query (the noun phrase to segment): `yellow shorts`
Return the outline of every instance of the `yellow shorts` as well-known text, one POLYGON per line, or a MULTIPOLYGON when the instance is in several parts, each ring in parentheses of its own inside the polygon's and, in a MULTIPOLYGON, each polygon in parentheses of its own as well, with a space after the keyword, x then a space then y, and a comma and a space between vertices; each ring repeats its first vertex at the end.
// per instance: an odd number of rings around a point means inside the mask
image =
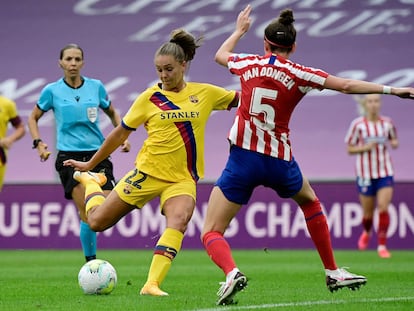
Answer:
POLYGON ((127 203, 141 208, 148 202, 156 197, 160 197, 160 205, 161 209, 167 199, 180 195, 189 195, 196 201, 196 183, 192 180, 176 182, 172 182, 161 180, 146 174, 136 169, 134 169, 127 173, 117 184, 114 189, 122 200, 127 203))

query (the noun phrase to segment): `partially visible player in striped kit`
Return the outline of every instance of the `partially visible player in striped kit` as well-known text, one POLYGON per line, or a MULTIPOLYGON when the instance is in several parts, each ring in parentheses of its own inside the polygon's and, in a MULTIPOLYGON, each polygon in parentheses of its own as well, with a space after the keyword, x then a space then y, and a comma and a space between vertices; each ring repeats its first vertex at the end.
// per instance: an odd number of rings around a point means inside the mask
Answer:
POLYGON ((386 246, 389 221, 388 207, 392 199, 394 182, 393 177, 394 172, 390 155, 387 146, 387 142, 393 149, 397 148, 399 143, 397 137, 396 129, 391 119, 380 115, 381 103, 380 95, 376 94, 365 95, 359 102, 364 115, 353 120, 345 137, 345 141, 348 145, 348 150, 349 154, 356 155, 356 167, 357 185, 359 193, 360 202, 363 209, 363 216, 362 221, 363 231, 358 242, 358 249, 363 250, 367 249, 372 232, 374 211, 377 203, 379 216, 379 221, 377 233, 378 243, 378 255, 383 258, 389 258, 391 255, 386 246))
POLYGON ((345 79, 331 75, 321 70, 296 64, 288 59, 295 50, 296 31, 293 25, 293 11, 288 9, 281 12, 280 16, 265 27, 263 44, 265 55, 241 54, 233 52, 238 42, 249 29, 251 8, 249 4, 238 16, 235 30, 222 44, 216 53, 215 59, 221 65, 228 67, 231 73, 239 76, 241 84, 241 100, 229 138, 231 145, 229 158, 225 168, 212 191, 209 201, 202 237, 203 243, 210 258, 224 273, 226 278, 219 290, 217 304, 233 304, 235 294, 247 285, 247 278, 237 267, 231 253, 231 249, 224 236, 224 232, 243 204, 248 202, 254 189, 261 185, 273 189, 280 197, 293 199, 303 211, 309 233, 315 245, 325 269, 326 285, 331 292, 344 287, 355 289, 366 283, 366 277, 353 274, 337 266, 331 245, 329 229, 318 198, 292 155, 291 145, 289 139, 289 120, 295 107, 306 93, 313 89, 329 89, 351 94, 384 93, 414 99, 414 88, 398 88, 357 80, 345 79))

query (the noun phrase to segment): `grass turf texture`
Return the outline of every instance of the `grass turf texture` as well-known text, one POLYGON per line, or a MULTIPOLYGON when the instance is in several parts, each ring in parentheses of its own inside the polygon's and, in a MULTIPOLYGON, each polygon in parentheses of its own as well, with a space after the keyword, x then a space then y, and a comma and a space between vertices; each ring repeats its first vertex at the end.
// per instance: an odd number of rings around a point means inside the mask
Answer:
POLYGON ((324 274, 319 258, 314 250, 262 250, 248 251, 238 250, 233 253, 239 266, 249 279, 249 285, 246 290, 237 295, 238 304, 227 307, 215 306, 216 292, 219 286, 218 282, 225 280, 222 272, 214 265, 203 251, 184 249, 176 258, 170 271, 161 288, 171 295, 164 297, 139 296, 139 290, 145 281, 152 254, 149 250, 138 251, 126 250, 100 250, 98 257, 110 261, 118 272, 118 284, 113 293, 107 296, 92 296, 84 295, 78 286, 77 277, 80 267, 84 264, 80 250, 67 251, 0 250, 0 310, 97 310, 101 311, 110 310, 205 310, 344 310, 414 310, 414 251, 393 251, 391 259, 380 259, 374 251, 336 251, 336 258, 339 265, 349 266, 352 272, 365 275, 368 279, 367 285, 356 291, 345 289, 330 294, 325 285, 324 274))

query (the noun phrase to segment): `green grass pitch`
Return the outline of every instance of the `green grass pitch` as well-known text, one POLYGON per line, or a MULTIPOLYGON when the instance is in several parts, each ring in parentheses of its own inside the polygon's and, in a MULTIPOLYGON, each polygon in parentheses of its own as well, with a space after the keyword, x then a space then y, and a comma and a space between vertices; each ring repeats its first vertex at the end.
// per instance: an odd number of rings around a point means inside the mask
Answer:
POLYGON ((107 296, 89 296, 82 293, 77 283, 77 274, 84 262, 80 250, 63 251, 5 250, 0 250, 0 310, 68 310, 72 311, 91 310, 101 311, 130 310, 263 310, 373 310, 414 310, 414 251, 393 251, 391 259, 380 259, 374 251, 359 252, 342 250, 335 253, 338 265, 349 267, 352 272, 365 275, 368 279, 367 285, 356 291, 345 289, 330 294, 325 285, 323 270, 317 253, 313 250, 238 250, 233 252, 240 269, 249 277, 249 286, 236 296, 238 304, 226 307, 215 305, 218 282, 225 280, 223 274, 210 260, 203 250, 188 250, 184 249, 176 258, 166 279, 162 285, 162 289, 169 293, 169 297, 159 297, 139 296, 139 290, 145 281, 152 254, 150 250, 99 250, 98 257, 110 261, 117 270, 118 284, 113 293, 107 296))

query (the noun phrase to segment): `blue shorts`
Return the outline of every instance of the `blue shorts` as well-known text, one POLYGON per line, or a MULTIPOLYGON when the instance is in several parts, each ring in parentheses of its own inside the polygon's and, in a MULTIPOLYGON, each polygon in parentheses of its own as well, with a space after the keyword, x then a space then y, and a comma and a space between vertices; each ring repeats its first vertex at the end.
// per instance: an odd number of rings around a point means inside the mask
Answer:
POLYGON ((230 154, 225 168, 216 183, 228 200, 234 203, 241 204, 247 204, 255 188, 261 185, 275 190, 280 197, 285 198, 290 198, 299 192, 302 187, 303 179, 299 166, 295 160, 287 161, 256 152, 243 149, 233 145, 230 150, 230 154))
POLYGON ((393 187, 394 183, 393 176, 387 176, 387 177, 375 179, 366 179, 359 177, 357 179, 357 184, 358 192, 363 195, 370 196, 375 196, 380 189, 386 187, 393 187))

